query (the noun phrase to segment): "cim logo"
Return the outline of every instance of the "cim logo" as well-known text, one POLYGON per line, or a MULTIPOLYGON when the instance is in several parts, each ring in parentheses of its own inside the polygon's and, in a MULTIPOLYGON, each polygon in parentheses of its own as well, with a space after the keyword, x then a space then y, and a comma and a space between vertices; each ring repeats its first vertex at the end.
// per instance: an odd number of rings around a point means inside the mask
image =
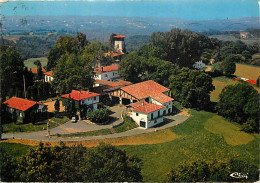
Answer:
POLYGON ((234 178, 246 178, 247 180, 248 176, 248 173, 246 174, 235 172, 229 175, 234 178))

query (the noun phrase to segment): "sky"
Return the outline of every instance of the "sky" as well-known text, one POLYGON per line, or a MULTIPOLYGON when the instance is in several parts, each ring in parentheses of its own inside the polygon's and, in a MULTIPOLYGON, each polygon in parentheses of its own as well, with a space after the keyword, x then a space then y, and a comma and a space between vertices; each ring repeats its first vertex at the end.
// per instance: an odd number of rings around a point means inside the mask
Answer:
POLYGON ((41 0, 35 1, 20 1, 9 0, 9 1, 1 4, 1 11, 2 15, 7 16, 15 15, 16 16, 33 16, 37 15, 52 16, 75 15, 80 16, 110 16, 133 17, 147 17, 170 18, 178 18, 192 20, 224 19, 229 18, 254 17, 259 16, 259 9, 258 0, 152 0, 148 1, 144 0, 140 1, 112 0, 107 1, 103 0, 73 1, 45 1, 41 0))

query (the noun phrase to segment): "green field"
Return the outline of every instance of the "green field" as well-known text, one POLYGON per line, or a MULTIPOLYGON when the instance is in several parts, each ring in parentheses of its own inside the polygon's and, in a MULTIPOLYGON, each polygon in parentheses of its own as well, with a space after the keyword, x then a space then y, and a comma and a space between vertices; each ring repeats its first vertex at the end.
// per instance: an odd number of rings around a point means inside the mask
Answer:
POLYGON ((37 66, 33 63, 37 60, 39 60, 41 63, 43 68, 44 67, 47 65, 47 58, 45 57, 41 57, 39 58, 31 58, 24 61, 24 65, 29 68, 33 68, 37 66))
MULTIPOLYGON (((48 120, 43 120, 45 121, 41 121, 34 123, 36 124, 28 123, 24 123, 26 124, 20 123, 14 124, 13 122, 11 123, 3 124, 3 131, 4 133, 19 132, 26 132, 39 131, 43 130, 43 128, 47 129, 47 124, 48 120)), ((65 116, 56 118, 54 117, 51 118, 49 119, 55 122, 50 122, 50 127, 52 128, 64 123, 70 120, 69 119, 69 118, 65 116)))
MULTIPOLYGON (((173 168, 186 161, 192 161, 199 160, 212 161, 216 159, 220 161, 225 161, 231 158, 240 159, 259 166, 259 156, 258 152, 259 148, 259 142, 260 136, 257 134, 249 134, 239 131, 239 125, 227 121, 223 118, 213 113, 202 111, 191 110, 191 117, 183 123, 177 126, 169 128, 171 131, 179 137, 173 139, 173 140, 161 143, 154 144, 118 146, 121 149, 132 155, 136 155, 143 160, 142 173, 144 181, 150 181, 154 182, 166 180, 167 173, 173 168)), ((0 143, 0 147, 4 147, 11 154, 15 156, 20 152, 24 153, 29 150, 30 146, 19 145, 0 143), (13 154, 11 148, 15 148, 16 154, 13 154), (17 150, 21 147, 21 151, 17 150)), ((153 140, 153 135, 157 135, 157 133, 151 133, 149 138, 153 140)))

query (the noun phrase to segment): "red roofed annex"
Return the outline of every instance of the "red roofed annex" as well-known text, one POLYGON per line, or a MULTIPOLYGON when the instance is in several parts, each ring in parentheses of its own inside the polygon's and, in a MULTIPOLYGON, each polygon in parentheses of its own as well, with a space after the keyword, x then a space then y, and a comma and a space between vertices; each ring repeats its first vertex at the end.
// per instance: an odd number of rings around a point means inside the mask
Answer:
POLYGON ((7 106, 7 112, 11 113, 12 114, 16 114, 18 119, 18 120, 22 120, 23 122, 33 120, 29 117, 33 114, 37 115, 38 120, 42 117, 47 117, 47 106, 39 102, 36 102, 31 100, 15 97, 13 97, 9 99, 6 101, 2 103, 7 106))

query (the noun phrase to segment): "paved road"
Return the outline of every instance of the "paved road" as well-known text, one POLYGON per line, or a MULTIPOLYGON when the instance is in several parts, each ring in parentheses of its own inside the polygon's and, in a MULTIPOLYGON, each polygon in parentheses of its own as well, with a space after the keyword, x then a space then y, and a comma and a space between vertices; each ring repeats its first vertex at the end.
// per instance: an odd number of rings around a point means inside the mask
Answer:
MULTIPOLYGON (((13 133, 3 134, 2 137, 4 139, 12 138, 13 134, 15 139, 21 139, 33 140, 50 141, 75 141, 92 140, 103 139, 130 136, 147 133, 157 130, 159 130, 171 127, 179 124, 189 118, 185 115, 177 115, 164 117, 165 119, 165 124, 161 126, 148 129, 144 129, 139 127, 125 132, 106 135, 98 136, 94 136, 75 138, 77 137, 71 138, 53 138, 55 137, 50 138, 46 137, 47 131, 42 131, 26 133, 13 133)), ((62 125, 55 128, 51 129, 51 134, 54 135, 58 133, 61 134, 73 133, 78 132, 83 132, 103 129, 106 128, 111 128, 113 124, 105 125, 97 125, 89 124, 85 121, 81 121, 76 123, 68 122, 62 125)), ((121 119, 119 119, 122 108, 116 106, 111 109, 116 112, 115 113, 111 115, 117 119, 114 123, 114 125, 118 124, 122 122, 121 119)))

